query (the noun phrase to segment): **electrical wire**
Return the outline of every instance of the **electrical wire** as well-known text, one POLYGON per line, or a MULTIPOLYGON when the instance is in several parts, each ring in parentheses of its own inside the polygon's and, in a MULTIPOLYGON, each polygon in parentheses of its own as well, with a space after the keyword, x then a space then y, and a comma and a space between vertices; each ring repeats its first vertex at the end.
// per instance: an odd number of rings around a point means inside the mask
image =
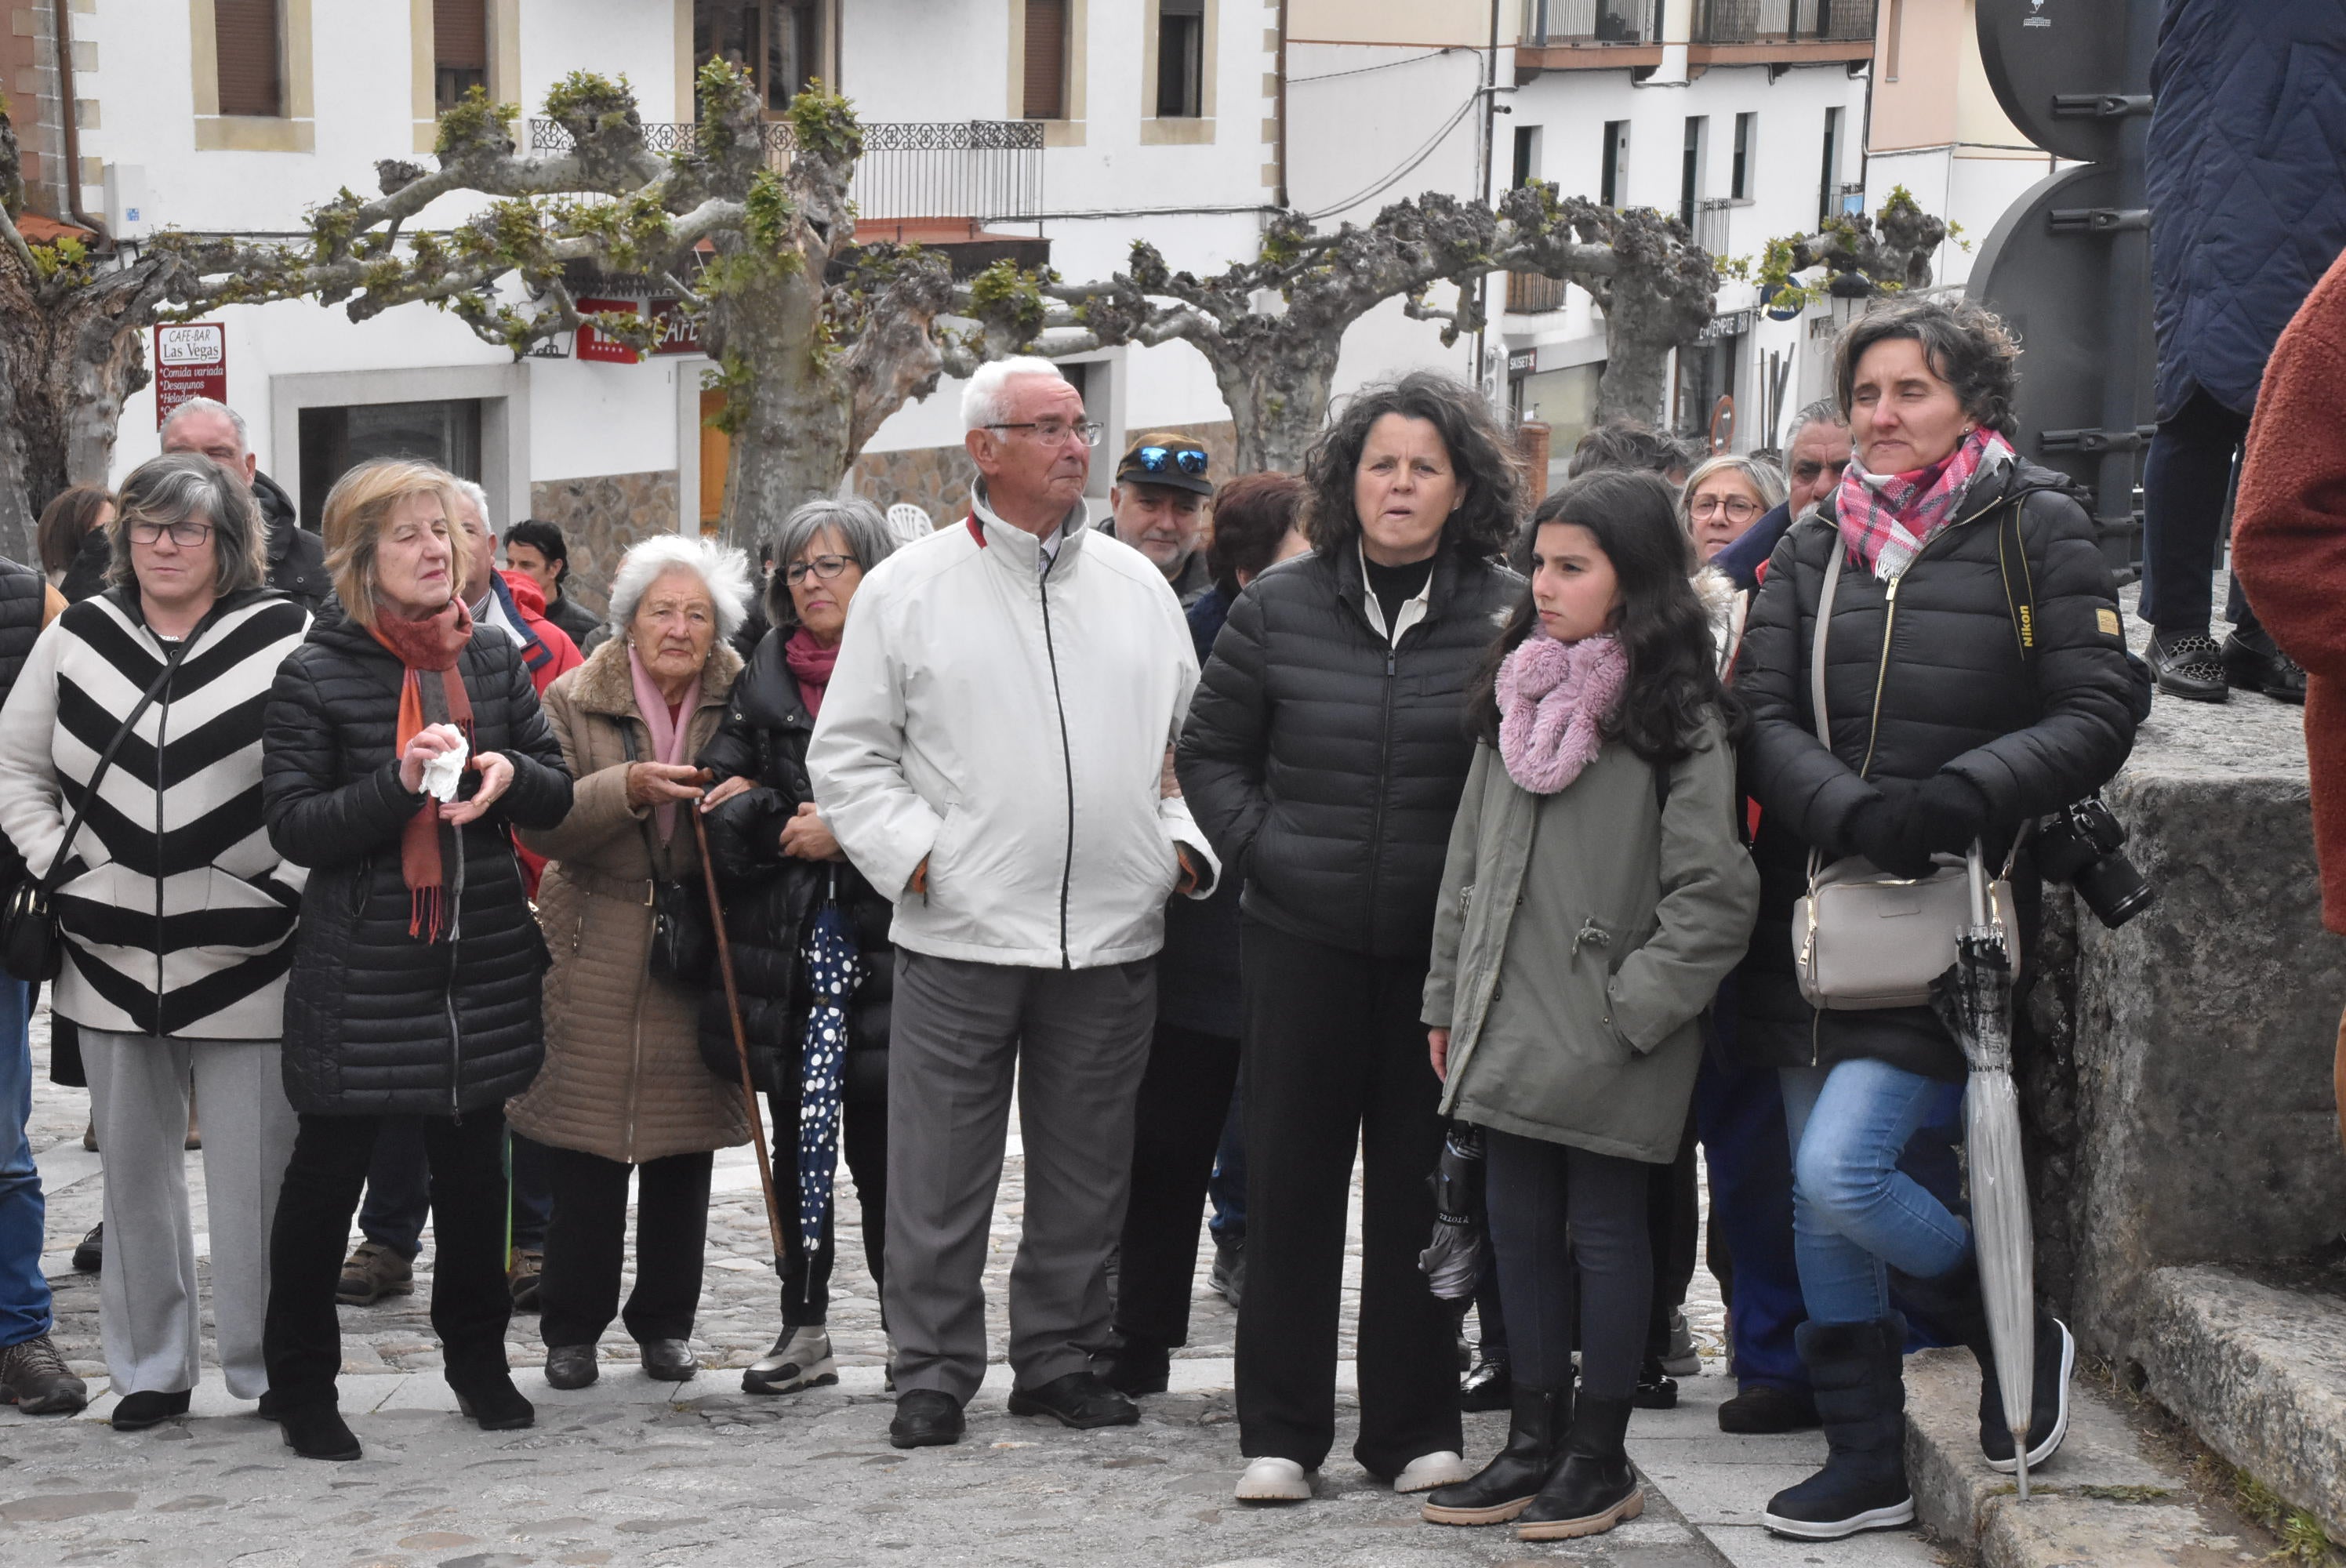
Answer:
POLYGON ((1345 77, 1407 66, 1459 53, 1482 53, 1479 49, 1467 46, 1449 46, 1427 53, 1363 66, 1308 76, 1290 77, 1289 86, 1345 77))
POLYGON ((1401 165, 1370 187, 1343 200, 1306 216, 1308 221, 1315 222, 1365 202, 1382 193, 1426 161, 1482 98, 1485 89, 1479 85, 1420 148, 1401 165))

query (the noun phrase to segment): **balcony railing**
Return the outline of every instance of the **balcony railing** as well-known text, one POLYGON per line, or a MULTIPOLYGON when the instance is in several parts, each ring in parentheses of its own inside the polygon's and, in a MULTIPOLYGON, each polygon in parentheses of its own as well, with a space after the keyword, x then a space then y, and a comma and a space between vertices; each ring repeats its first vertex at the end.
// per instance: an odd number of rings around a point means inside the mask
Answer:
POLYGON ((1790 44, 1822 42, 1871 42, 1875 33, 1875 0, 1698 0, 1693 42, 1698 45, 1790 44))
MULTIPOLYGON (((861 219, 1031 219, 1043 214, 1044 125, 1036 120, 1035 121, 875 122, 862 125, 863 152, 850 189, 861 219)), ((659 122, 644 125, 645 144, 652 151, 668 154, 691 146, 698 128, 693 123, 659 122)), ((533 118, 529 123, 529 148, 535 155, 568 151, 572 138, 557 122, 533 118)), ((786 168, 795 144, 789 122, 770 121, 764 126, 769 160, 786 168)))
POLYGON ((1660 41, 1661 0, 1527 0, 1522 44, 1532 46, 1596 45, 1651 45, 1660 41))
POLYGON ((1730 211, 1738 204, 1730 199, 1704 199, 1698 203, 1692 229, 1694 240, 1698 247, 1714 257, 1729 255, 1730 211))
POLYGON ((1564 280, 1535 272, 1510 271, 1507 275, 1505 309, 1508 312, 1530 314, 1551 312, 1564 308, 1566 285, 1564 280))

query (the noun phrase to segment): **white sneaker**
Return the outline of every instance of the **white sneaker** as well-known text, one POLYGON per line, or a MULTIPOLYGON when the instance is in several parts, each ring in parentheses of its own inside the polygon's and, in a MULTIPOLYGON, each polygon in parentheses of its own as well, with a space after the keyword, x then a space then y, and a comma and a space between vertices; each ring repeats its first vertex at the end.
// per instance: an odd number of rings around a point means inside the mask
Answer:
POLYGON ((1413 1459, 1393 1481, 1392 1489, 1397 1494, 1421 1492, 1466 1481, 1472 1474, 1459 1453, 1449 1451, 1438 1451, 1413 1459))
POLYGON ((1299 1462, 1283 1458, 1265 1457, 1252 1460, 1236 1485, 1234 1495, 1237 1500, 1256 1502, 1283 1502, 1307 1501, 1313 1495, 1308 1473, 1299 1462))
POLYGON ((812 1326, 786 1330, 768 1354, 744 1371, 742 1385, 744 1392, 761 1394, 783 1394, 811 1387, 836 1385, 836 1364, 825 1327, 812 1326))

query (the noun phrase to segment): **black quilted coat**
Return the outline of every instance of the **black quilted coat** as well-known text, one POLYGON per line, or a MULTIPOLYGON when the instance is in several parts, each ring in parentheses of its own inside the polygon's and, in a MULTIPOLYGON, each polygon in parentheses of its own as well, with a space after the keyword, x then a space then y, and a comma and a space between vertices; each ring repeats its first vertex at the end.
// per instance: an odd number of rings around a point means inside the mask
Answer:
POLYGON ((1238 598, 1207 662, 1177 749, 1177 773, 1192 814, 1212 840, 1226 871, 1244 878, 1247 915, 1312 942, 1377 956, 1426 962, 1449 834, 1474 750, 1463 721, 1463 697, 1522 588, 1522 580, 1501 565, 1442 549, 1432 570, 1426 615, 1390 647, 1366 616, 1364 581, 1356 550, 1303 555, 1263 572, 1238 598))
MULTIPOLYGON (((710 856, 718 877, 755 1083, 784 1102, 794 1102, 810 995, 799 953, 805 925, 834 883, 863 965, 851 1011, 841 1093, 848 1105, 882 1105, 886 1097, 893 949, 888 939, 893 906, 845 860, 820 864, 785 856, 779 850, 780 834, 801 803, 814 799, 804 762, 813 724, 782 655, 789 629, 772 629, 763 635, 737 683, 719 728, 698 760, 719 779, 750 778, 754 787, 723 804, 707 818, 710 856)), ((701 1054, 711 1067, 737 1060, 721 982, 705 994, 700 1017, 701 1054)))
MULTIPOLYGON (((457 663, 474 713, 473 750, 505 754, 515 769, 510 788, 486 817, 458 830, 442 870, 452 904, 448 938, 431 944, 409 934, 410 896, 402 874, 401 833, 424 799, 401 788, 394 749, 402 664, 363 627, 337 615, 317 624, 279 670, 264 722, 264 811, 272 843, 289 860, 309 867, 285 1013, 282 1067, 289 1098, 300 1113, 455 1115, 501 1104, 530 1084, 542 1059, 541 985, 547 951, 525 894, 510 830, 554 828, 569 810, 573 784, 515 647, 497 629, 479 626, 457 663)), ((462 789, 469 797, 478 778, 468 770, 462 789)))
MULTIPOLYGON (((1895 585, 1895 597, 1851 558, 1840 575, 1826 650, 1831 751, 1816 738, 1810 696, 1810 659, 1823 575, 1840 538, 1830 500, 1820 515, 1796 524, 1778 545, 1747 624, 1734 688, 1754 720, 1743 751, 1743 785, 1762 809, 1754 850, 1763 878, 1760 920, 1737 982, 1741 1016, 1736 1048, 1752 1065, 1822 1065, 1869 1057, 1945 1081, 1964 1076, 1959 1047, 1927 1008, 1826 1012, 1810 1009, 1799 993, 1790 936, 1792 903, 1804 891, 1810 846, 1830 860, 1855 851, 1845 837, 1851 812, 1875 793, 1867 779, 1927 779, 1943 768, 1974 785, 1989 805, 1992 851, 2027 821, 2083 798, 2114 776, 2131 748, 2139 682, 2126 656, 2113 580, 2098 551, 2090 517, 2059 474, 2022 462, 1982 477, 1895 585), (2025 658, 2019 627, 2024 616, 2034 621, 2035 654, 2025 658)), ((2031 928, 2034 900, 2023 893, 2023 935, 2031 928)))

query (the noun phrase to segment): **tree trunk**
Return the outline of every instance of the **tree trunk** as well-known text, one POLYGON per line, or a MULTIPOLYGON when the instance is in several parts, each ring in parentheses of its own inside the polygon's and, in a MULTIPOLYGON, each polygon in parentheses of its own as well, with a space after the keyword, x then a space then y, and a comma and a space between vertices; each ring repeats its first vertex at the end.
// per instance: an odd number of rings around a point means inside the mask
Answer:
POLYGON ((1668 358, 1674 343, 1638 333, 1607 315, 1607 359, 1599 382, 1596 416, 1599 422, 1627 418, 1658 430, 1666 428, 1668 358))
POLYGON ((809 500, 833 495, 852 457, 849 448, 850 399, 818 330, 821 292, 808 286, 803 271, 789 271, 735 289, 712 300, 701 330, 711 354, 722 365, 747 364, 753 373, 729 379, 726 390, 730 442, 721 531, 725 543, 754 553, 760 537, 770 536, 793 509, 809 500))
POLYGON ((1337 361, 1337 341, 1290 343, 1260 341, 1207 353, 1236 428, 1238 470, 1242 473, 1267 471, 1300 473, 1307 454, 1326 423, 1337 361))

